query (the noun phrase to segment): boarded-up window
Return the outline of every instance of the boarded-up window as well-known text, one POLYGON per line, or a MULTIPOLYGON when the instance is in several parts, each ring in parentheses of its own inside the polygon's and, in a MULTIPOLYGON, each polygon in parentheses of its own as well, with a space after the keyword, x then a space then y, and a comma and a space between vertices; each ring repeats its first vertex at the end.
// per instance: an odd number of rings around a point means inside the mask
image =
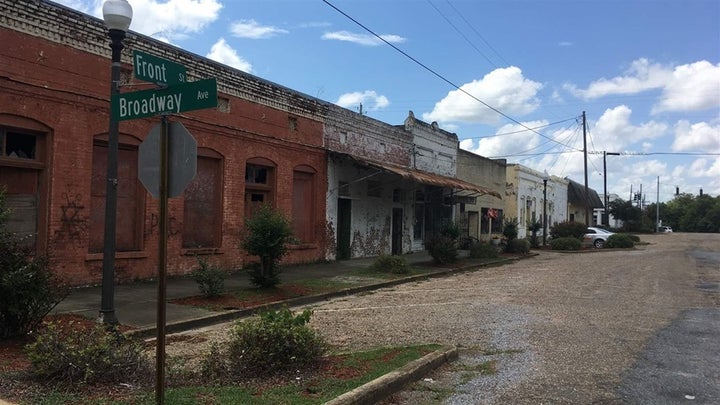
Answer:
POLYGON ((292 221, 296 238, 301 242, 306 243, 315 242, 313 226, 315 218, 314 217, 314 180, 315 174, 312 168, 304 166, 300 166, 295 169, 293 173, 293 202, 292 221))
POLYGON ((45 156, 46 134, 39 124, 25 118, 0 114, 0 188, 5 188, 5 207, 11 211, 5 222, 7 229, 21 239, 20 243, 34 253, 38 248, 38 237, 44 224, 40 212, 46 197, 42 188, 45 165, 45 156), (33 129, 19 129, 27 127, 33 129), (7 123, 9 126, 1 125, 7 123))
POLYGON ((10 167, 0 167, 0 187, 4 187, 6 192, 5 202, 6 208, 10 210, 10 214, 7 219, 5 224, 8 230, 13 233, 22 240, 21 244, 29 248, 34 251, 36 246, 37 239, 38 195, 39 171, 30 169, 10 167))
POLYGON ((221 244, 222 220, 223 216, 222 199, 222 161, 219 155, 213 152, 198 150, 197 173, 193 180, 184 191, 183 248, 218 248, 221 244), (205 154, 210 156, 201 156, 205 154))
POLYGON ((274 199, 275 175, 275 164, 270 160, 263 158, 254 158, 247 161, 245 169, 245 216, 250 217, 262 204, 272 204, 274 199))
MULTIPOLYGON (((138 163, 137 140, 127 137, 122 137, 132 143, 120 144, 118 152, 117 206, 116 227, 116 252, 142 250, 142 229, 145 191, 138 179, 138 163)), ((90 239, 89 252, 94 253, 103 252, 104 238, 108 151, 107 143, 103 141, 96 141, 93 147, 93 160, 91 190, 90 228, 90 239)))

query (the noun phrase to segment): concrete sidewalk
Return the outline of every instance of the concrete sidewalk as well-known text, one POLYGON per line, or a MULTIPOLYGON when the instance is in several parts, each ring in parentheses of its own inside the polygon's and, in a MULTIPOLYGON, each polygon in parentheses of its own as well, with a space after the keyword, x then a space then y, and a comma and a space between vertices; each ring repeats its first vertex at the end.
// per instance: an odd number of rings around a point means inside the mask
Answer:
MULTIPOLYGON (((157 281, 150 281, 116 285, 114 299, 116 317, 121 324, 144 330, 156 328, 157 310, 157 281)), ((280 275, 281 283, 289 283, 295 280, 320 279, 339 279, 350 277, 354 272, 371 267, 376 258, 368 258, 284 267, 280 275)), ((52 313, 71 313, 78 314, 91 318, 98 318, 101 298, 101 286, 72 289, 69 295, 54 309, 52 313)), ((172 304, 168 302, 166 306, 166 320, 168 325, 180 325, 186 323, 188 328, 193 326, 192 320, 218 317, 219 313, 190 306, 172 304)), ((197 283, 188 277, 173 277, 166 280, 166 296, 168 301, 179 298, 200 295, 197 283)), ((249 276, 244 272, 238 272, 227 277, 225 281, 226 290, 250 286, 249 276)), ((432 260, 426 251, 403 255, 410 266, 429 265, 432 260)), ((377 279, 377 288, 386 284, 384 280, 377 279)), ((363 288, 370 289, 373 285, 368 285, 363 288)), ((226 314, 229 319, 234 314, 226 314)), ((174 332, 180 328, 173 328, 174 332)), ((369 284, 374 284, 370 279, 369 284)))

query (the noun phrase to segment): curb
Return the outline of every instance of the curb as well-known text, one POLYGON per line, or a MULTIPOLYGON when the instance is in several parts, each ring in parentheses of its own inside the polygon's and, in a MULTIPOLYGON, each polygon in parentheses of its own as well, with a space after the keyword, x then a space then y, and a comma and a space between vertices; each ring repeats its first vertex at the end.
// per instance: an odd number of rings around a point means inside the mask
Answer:
MULTIPOLYGON (((171 334, 213 325, 255 315, 261 312, 280 309, 284 307, 290 307, 307 305, 331 299, 394 286, 407 283, 426 280, 469 271, 485 267, 501 265, 538 255, 532 253, 525 256, 514 258, 506 258, 492 262, 436 271, 430 273, 412 276, 389 281, 376 283, 363 286, 353 287, 333 292, 299 297, 265 304, 249 308, 219 313, 166 324, 165 329, 165 334, 171 334)), ((125 336, 143 339, 148 339, 157 335, 157 327, 146 327, 125 332, 125 336)))
POLYGON ((357 388, 339 396, 332 400, 325 403, 325 405, 372 405, 396 392, 400 390, 409 383, 416 381, 441 365, 447 362, 458 359, 458 351, 457 347, 448 347, 429 354, 406 365, 396 370, 386 374, 357 388))

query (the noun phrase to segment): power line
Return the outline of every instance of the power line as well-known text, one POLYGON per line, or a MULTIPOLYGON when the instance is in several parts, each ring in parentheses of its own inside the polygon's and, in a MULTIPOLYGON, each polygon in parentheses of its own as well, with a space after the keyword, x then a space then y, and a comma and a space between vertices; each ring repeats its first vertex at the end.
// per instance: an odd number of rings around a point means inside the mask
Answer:
MULTIPOLYGON (((473 137, 465 137, 462 139, 480 139, 504 136, 516 134, 526 132, 529 130, 524 128, 523 130, 507 132, 492 135, 473 137)), ((531 128, 534 130, 544 128, 562 123, 569 121, 576 120, 578 117, 574 117, 559 121, 531 128)))
POLYGON ((470 28, 495 54, 502 60, 505 65, 510 66, 510 63, 507 62, 492 46, 473 26, 464 16, 463 14, 459 12, 455 6, 448 0, 446 2, 470 28))
POLYGON ((468 39, 466 35, 460 31, 458 27, 454 25, 446 15, 442 13, 442 11, 430 0, 426 0, 436 11, 436 12, 442 16, 445 20, 463 39, 483 57, 487 60, 489 64, 498 69, 498 66, 494 63, 473 43, 468 39))
MULTIPOLYGON (((619 152, 619 155, 626 156, 640 156, 663 155, 667 155, 690 156, 720 156, 720 152, 619 152)), ((588 154, 601 154, 605 151, 588 151, 588 154)))
POLYGON ((451 86, 477 101, 489 109, 495 112, 505 118, 538 135, 554 142, 557 142, 549 137, 528 127, 524 124, 483 101, 466 91, 456 84, 421 62, 407 53, 391 43, 384 38, 349 15, 338 8, 327 0, 321 0, 326 4, 386 44, 430 73, 451 86))

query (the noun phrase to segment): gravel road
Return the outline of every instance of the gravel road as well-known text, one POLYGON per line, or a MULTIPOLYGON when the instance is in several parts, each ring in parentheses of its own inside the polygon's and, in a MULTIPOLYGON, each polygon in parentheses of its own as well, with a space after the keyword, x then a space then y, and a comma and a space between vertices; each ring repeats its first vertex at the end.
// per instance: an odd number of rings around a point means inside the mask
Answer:
MULTIPOLYGON (((311 324, 334 345, 355 349, 377 346, 434 342, 457 345, 460 349, 459 360, 441 367, 423 381, 416 383, 387 400, 384 404, 523 404, 720 403, 720 394, 711 387, 720 386, 720 351, 710 342, 720 340, 718 326, 720 267, 720 235, 675 233, 641 236, 644 244, 633 250, 601 250, 585 253, 541 252, 539 256, 503 266, 379 290, 371 293, 332 300, 315 306, 311 324), (666 376, 671 382, 677 373, 694 374, 702 383, 674 388, 673 392, 654 398, 642 390, 657 373, 645 372, 651 367, 658 367, 658 359, 667 359, 668 363, 663 369, 672 370, 676 362, 681 369, 666 376), (662 339, 663 333, 674 328, 679 340, 687 331, 688 316, 705 326, 700 344, 684 348, 703 362, 673 360, 672 354, 678 354, 672 339, 662 339), (702 319, 715 319, 708 325, 702 319)), ((660 391, 666 384, 655 384, 660 391)))

